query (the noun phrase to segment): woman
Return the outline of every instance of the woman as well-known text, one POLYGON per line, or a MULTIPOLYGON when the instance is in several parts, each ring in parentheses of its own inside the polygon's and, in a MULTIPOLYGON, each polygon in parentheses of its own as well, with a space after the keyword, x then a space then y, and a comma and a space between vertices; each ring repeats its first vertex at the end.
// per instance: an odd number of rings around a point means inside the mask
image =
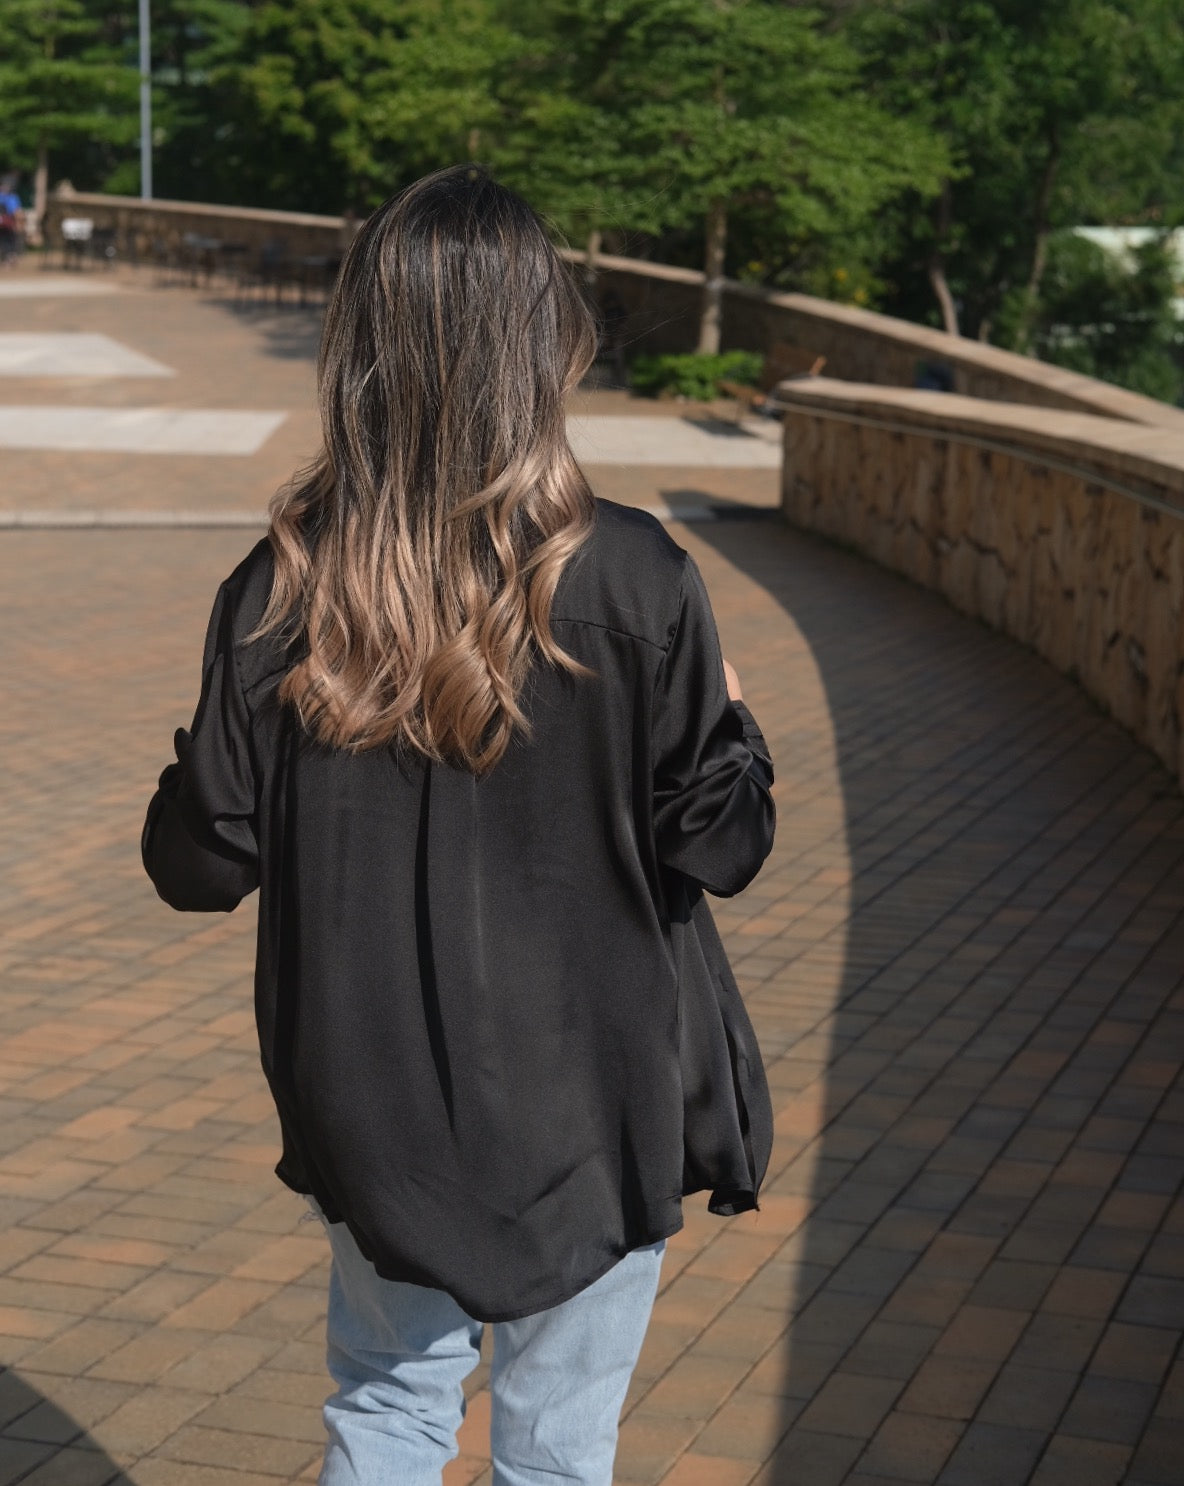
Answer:
POLYGON ((650 516, 594 499, 565 439, 565 400, 594 357, 595 329, 571 278, 527 204, 467 166, 429 176, 377 210, 350 246, 327 314, 319 372, 325 448, 316 463, 274 501, 270 533, 220 588, 208 630, 201 700, 147 813, 143 860, 163 899, 179 909, 228 910, 260 886, 256 1005, 263 1066, 278 1108, 284 1149, 275 1173, 325 1220, 332 1251, 324 1486, 438 1484, 463 1413, 462 1380, 477 1362, 482 1323, 494 1323, 492 1446, 498 1483, 610 1482, 619 1414, 652 1307, 665 1239, 681 1227, 681 1197, 705 1188, 721 1214, 752 1208, 768 1157, 770 1118, 760 1057, 701 895, 744 888, 770 850, 774 819, 768 751, 725 663, 696 565, 650 516))

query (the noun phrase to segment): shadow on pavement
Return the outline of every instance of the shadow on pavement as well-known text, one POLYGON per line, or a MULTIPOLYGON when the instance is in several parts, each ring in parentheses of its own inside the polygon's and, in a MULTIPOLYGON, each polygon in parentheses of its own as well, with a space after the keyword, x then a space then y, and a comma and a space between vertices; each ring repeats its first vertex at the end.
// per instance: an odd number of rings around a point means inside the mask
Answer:
POLYGON ((1183 1113, 1177 1082, 1184 1039, 1179 1003, 1184 944, 1184 801, 1159 764, 1041 660, 896 577, 779 523, 736 520, 698 523, 693 533, 764 588, 788 613, 817 665, 832 723, 845 826, 831 843, 810 837, 807 793, 812 740, 792 723, 793 697, 769 707, 791 717, 780 773, 788 788, 770 880, 757 879, 757 913, 806 904, 751 955, 738 934, 728 943, 768 1053, 780 1130, 767 1192, 807 1199, 808 1219, 766 1270, 763 1292, 783 1295, 794 1322, 761 1386, 781 1398, 778 1453, 756 1480, 763 1486, 831 1486, 844 1480, 1010 1486, 1077 1479, 1074 1461, 1133 1484, 1184 1480, 1184 1430, 1156 1404, 1184 1322, 1179 1204, 1170 1216, 1184 1167, 1183 1113))
POLYGON ((31 1486, 134 1486, 133 1479, 110 1459, 72 1416, 44 1396, 14 1368, 0 1368, 0 1479, 6 1482, 29 1482, 31 1486))
POLYGON ((319 348, 324 306, 318 303, 301 305, 290 300, 278 303, 270 296, 221 297, 205 296, 202 303, 232 316, 258 333, 264 353, 280 359, 316 361, 319 348))

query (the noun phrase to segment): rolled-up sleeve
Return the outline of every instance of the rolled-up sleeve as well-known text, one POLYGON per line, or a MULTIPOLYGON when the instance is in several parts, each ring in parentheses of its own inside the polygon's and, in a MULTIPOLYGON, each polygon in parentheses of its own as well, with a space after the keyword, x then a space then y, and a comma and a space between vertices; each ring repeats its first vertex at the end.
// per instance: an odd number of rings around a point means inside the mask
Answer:
POLYGON ((190 730, 178 729, 173 739, 177 760, 164 769, 148 809, 141 840, 143 864, 161 897, 175 909, 202 911, 230 911, 258 885, 258 851, 255 826, 256 792, 248 710, 239 678, 231 607, 225 585, 218 592, 207 632, 200 699, 190 730))
POLYGON ((748 885, 771 850, 775 826, 772 763, 764 737, 746 705, 729 700, 719 640, 708 597, 695 561, 687 556, 677 619, 657 678, 654 701, 654 820, 658 858, 718 896, 731 896, 748 885))

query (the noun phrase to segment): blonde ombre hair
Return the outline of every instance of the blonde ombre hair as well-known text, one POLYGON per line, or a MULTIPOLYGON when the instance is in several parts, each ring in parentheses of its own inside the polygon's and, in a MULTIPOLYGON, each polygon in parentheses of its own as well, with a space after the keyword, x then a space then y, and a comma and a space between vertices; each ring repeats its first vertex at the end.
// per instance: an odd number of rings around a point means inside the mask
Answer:
POLYGON ((256 635, 288 629, 303 636, 305 652, 279 687, 311 733, 326 744, 358 751, 402 742, 426 757, 483 773, 502 757, 515 730, 530 731, 519 699, 532 662, 541 660, 577 674, 587 671, 554 640, 548 618, 560 573, 593 528, 595 500, 566 440, 565 398, 593 361, 597 339, 589 310, 536 215, 525 202, 475 167, 457 167, 428 175, 382 206, 368 219, 349 248, 327 310, 318 373, 324 450, 272 503, 270 537, 275 559, 274 587, 256 635))

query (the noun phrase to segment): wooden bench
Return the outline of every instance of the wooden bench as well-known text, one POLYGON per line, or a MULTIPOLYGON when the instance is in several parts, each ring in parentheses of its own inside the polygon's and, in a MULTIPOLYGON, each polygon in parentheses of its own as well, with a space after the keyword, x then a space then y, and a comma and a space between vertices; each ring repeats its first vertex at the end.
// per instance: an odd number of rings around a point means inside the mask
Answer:
POLYGON ((775 399, 771 397, 772 390, 781 382, 793 378, 818 376, 826 364, 826 356, 783 342, 774 344, 765 357, 757 385, 753 386, 727 381, 720 382, 720 390, 735 399, 737 404, 737 422, 746 412, 762 414, 770 412, 776 407, 775 399))

